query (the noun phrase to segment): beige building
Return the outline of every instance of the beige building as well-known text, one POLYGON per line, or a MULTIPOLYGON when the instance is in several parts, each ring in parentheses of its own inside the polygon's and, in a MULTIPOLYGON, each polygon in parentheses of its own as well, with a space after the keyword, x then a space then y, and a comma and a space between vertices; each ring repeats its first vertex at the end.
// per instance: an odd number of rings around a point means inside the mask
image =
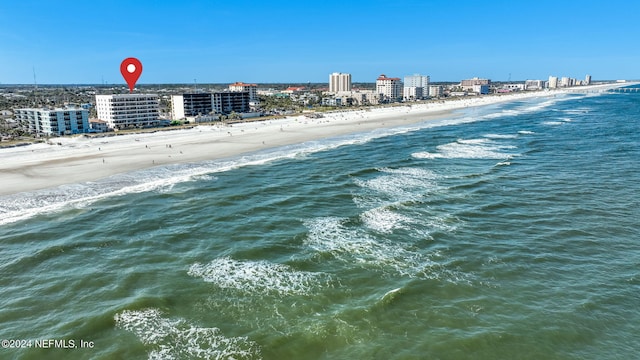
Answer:
POLYGON ((330 74, 329 79, 329 92, 333 93, 351 91, 352 89, 351 74, 345 73, 336 73, 338 72, 330 74))
POLYGON ((392 102, 400 100, 402 98, 403 86, 400 78, 388 78, 385 74, 381 74, 376 81, 376 93, 380 96, 382 101, 392 102))
POLYGON ((437 98, 443 96, 444 93, 443 88, 441 85, 433 85, 429 86, 429 96, 437 98))
POLYGON ((472 91, 474 90, 474 86, 481 85, 487 85, 487 86, 491 85, 491 80, 489 79, 483 79, 476 77, 475 77, 471 79, 466 79, 461 81, 460 85, 464 91, 472 91))

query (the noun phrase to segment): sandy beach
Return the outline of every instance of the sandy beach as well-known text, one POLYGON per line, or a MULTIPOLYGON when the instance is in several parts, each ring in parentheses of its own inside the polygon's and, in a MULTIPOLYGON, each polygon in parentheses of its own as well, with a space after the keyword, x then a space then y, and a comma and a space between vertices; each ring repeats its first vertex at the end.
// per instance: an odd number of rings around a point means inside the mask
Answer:
MULTIPOLYGON (((12 148, 0 149, 0 195, 5 195, 54 187, 65 184, 93 181, 113 175, 156 166, 226 158, 270 148, 388 127, 394 127, 451 117, 455 110, 538 97, 551 97, 566 93, 566 90, 530 92, 495 96, 467 97, 456 100, 399 106, 372 108, 365 110, 326 112, 322 118, 308 118, 304 115, 275 120, 258 121, 229 125, 205 125, 186 130, 160 131, 153 133, 98 137, 79 137, 51 138, 50 144, 44 143, 12 148)), ((598 85, 569 89, 568 91, 592 91, 598 88, 628 86, 632 84, 618 84, 598 85)))

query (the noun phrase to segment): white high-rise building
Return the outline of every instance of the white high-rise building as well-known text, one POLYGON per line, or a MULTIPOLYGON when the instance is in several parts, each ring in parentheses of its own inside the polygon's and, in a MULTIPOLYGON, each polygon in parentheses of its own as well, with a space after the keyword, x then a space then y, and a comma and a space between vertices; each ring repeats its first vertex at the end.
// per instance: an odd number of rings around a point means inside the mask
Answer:
MULTIPOLYGON (((418 99, 429 96, 429 86, 430 78, 429 76, 425 76, 418 74, 413 75, 404 77, 404 87, 405 89, 413 87, 417 88, 421 88, 421 96, 413 99, 418 99)), ((408 91, 411 93, 416 93, 410 90, 404 90, 405 94, 408 91)))
POLYGON ((381 74, 376 81, 376 93, 380 95, 383 101, 396 101, 401 99, 403 94, 403 87, 400 78, 388 78, 385 74, 381 74))
POLYGON ((585 77, 584 85, 590 85, 591 83, 591 75, 588 75, 588 73, 585 77))
POLYGON ((548 88, 551 89, 559 88, 558 87, 558 78, 555 76, 549 76, 548 84, 548 88))
POLYGON ((542 80, 526 80, 524 86, 524 90, 542 90, 544 87, 544 81, 542 80))
POLYGON ((352 90, 351 74, 345 73, 336 73, 338 72, 330 74, 329 79, 329 92, 335 93, 340 92, 347 92, 352 90))
POLYGON ((418 100, 423 98, 423 87, 409 86, 409 87, 405 85, 403 88, 403 96, 404 100, 410 100, 408 101, 418 100))
POLYGON ((90 127, 88 119, 88 110, 80 108, 59 108, 55 109, 41 108, 28 108, 24 109, 15 109, 15 118, 23 127, 27 131, 32 134, 53 135, 68 135, 89 132, 90 127))
POLYGON ((156 125, 159 120, 159 100, 157 94, 111 94, 109 95, 96 95, 96 108, 98 118, 107 122, 111 128, 123 129, 129 127, 149 126, 156 125))

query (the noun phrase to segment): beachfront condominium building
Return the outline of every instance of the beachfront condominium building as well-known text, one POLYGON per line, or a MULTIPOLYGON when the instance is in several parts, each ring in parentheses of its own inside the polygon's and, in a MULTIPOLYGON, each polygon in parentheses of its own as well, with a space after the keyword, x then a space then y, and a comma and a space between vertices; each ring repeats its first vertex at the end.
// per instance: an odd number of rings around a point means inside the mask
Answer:
POLYGON ((46 108, 26 108, 15 110, 15 118, 24 130, 32 134, 53 136, 76 134, 89 132, 90 127, 88 117, 88 110, 81 108, 58 108, 54 109, 46 108))
POLYGON ((435 98, 437 98, 443 96, 444 92, 443 87, 440 85, 430 85, 429 88, 429 96, 435 98))
POLYGON ((524 86, 524 90, 542 90, 544 87, 544 81, 542 80, 526 80, 524 86))
POLYGON ((228 88, 229 88, 229 91, 234 92, 248 92, 249 94, 249 101, 251 102, 256 101, 258 100, 257 93, 257 84, 249 84, 241 82, 235 82, 237 83, 230 84, 228 88))
POLYGON ((98 118, 107 122, 110 128, 119 129, 134 127, 153 126, 159 124, 159 99, 157 94, 112 94, 108 95, 96 95, 96 108, 98 118))
POLYGON ((238 91, 220 91, 212 93, 203 92, 197 93, 187 93, 179 95, 172 95, 171 99, 172 109, 171 113, 172 119, 177 120, 194 117, 208 117, 208 115, 216 114, 245 113, 250 111, 250 92, 246 91, 242 92, 238 91))
POLYGON ((554 89, 558 88, 558 78, 555 76, 549 76, 548 83, 548 88, 550 89, 554 89))
POLYGON ((211 94, 204 92, 200 92, 196 93, 187 93, 179 95, 171 95, 171 118, 175 120, 183 119, 187 117, 191 117, 207 115, 213 112, 213 106, 211 94))
POLYGON ((403 88, 403 99, 407 101, 412 101, 419 100, 423 98, 423 87, 410 86, 410 87, 406 86, 406 84, 403 88))
POLYGON ((352 89, 351 74, 345 73, 338 73, 336 72, 329 75, 329 92, 334 93, 351 91, 352 89))
MULTIPOLYGON (((423 94, 419 97, 413 99, 419 99, 423 97, 429 97, 429 87, 430 77, 418 74, 407 76, 404 77, 404 89, 413 87, 422 89, 418 90, 423 94)), ((407 92, 415 94, 415 90, 404 90, 404 93, 408 93, 407 92)), ((407 99, 406 95, 404 99, 407 99)))
POLYGON ((380 97, 383 102, 392 102, 401 100, 403 93, 403 87, 400 78, 388 78, 385 74, 381 74, 376 81, 376 92, 380 97))
POLYGON ((490 86, 491 84, 491 80, 489 79, 483 79, 476 77, 475 77, 471 79, 465 79, 461 81, 460 85, 464 91, 474 91, 474 86, 481 85, 485 85, 490 86))
POLYGON ((250 112, 250 101, 249 92, 240 92, 222 91, 212 93, 212 101, 214 112, 219 114, 242 113, 250 112))
POLYGON ((591 75, 586 74, 588 75, 585 76, 584 85, 590 85, 591 83, 591 75))

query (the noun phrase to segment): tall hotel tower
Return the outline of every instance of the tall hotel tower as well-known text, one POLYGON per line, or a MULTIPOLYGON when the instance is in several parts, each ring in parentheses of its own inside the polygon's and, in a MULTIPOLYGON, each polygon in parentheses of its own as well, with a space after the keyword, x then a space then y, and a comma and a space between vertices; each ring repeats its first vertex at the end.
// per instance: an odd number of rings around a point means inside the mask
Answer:
POLYGON ((343 73, 331 73, 329 79, 329 91, 333 93, 342 92, 347 92, 352 90, 351 74, 343 73))
POLYGON ((380 95, 383 101, 389 101, 393 102, 401 99, 403 95, 403 86, 400 78, 388 78, 385 74, 381 74, 376 81, 376 93, 380 95))

